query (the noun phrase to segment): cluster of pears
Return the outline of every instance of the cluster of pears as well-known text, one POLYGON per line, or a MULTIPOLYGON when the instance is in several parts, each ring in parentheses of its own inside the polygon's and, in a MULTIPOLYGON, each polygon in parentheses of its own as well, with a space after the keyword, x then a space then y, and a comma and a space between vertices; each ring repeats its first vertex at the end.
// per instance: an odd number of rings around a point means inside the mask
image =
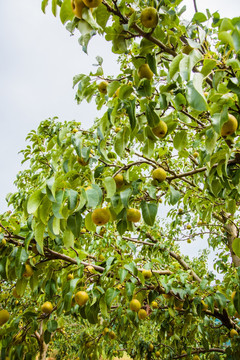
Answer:
POLYGON ((138 318, 141 320, 143 320, 147 317, 147 313, 146 310, 141 308, 141 304, 139 300, 135 299, 132 299, 129 306, 130 306, 130 309, 138 314, 138 318))
POLYGON ((71 2, 72 10, 74 14, 77 18, 82 19, 82 12, 84 7, 92 9, 97 7, 101 4, 102 0, 71 0, 71 2))

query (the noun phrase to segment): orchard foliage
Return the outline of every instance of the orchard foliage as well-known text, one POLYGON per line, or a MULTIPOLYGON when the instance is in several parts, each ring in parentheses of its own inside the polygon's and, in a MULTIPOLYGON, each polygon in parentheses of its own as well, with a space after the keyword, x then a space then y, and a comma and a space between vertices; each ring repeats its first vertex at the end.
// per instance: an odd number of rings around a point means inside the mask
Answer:
MULTIPOLYGON (((7 197, 10 210, 0 216, 0 244, 1 309, 9 311, 10 317, 0 328, 1 357, 5 359, 33 359, 39 351, 41 360, 51 353, 58 359, 92 359, 120 357, 124 350, 134 359, 240 359, 239 339, 240 293, 239 289, 240 241, 239 234, 240 174, 239 131, 237 127, 240 116, 240 18, 221 19, 217 11, 213 14, 196 12, 191 21, 184 20, 184 7, 181 0, 164 0, 157 2, 104 0, 92 11, 83 4, 80 18, 74 17, 70 0, 52 0, 52 11, 55 16, 59 13, 62 22, 72 34, 80 36, 79 42, 85 52, 92 37, 99 35, 112 44, 112 52, 119 55, 119 76, 105 76, 103 69, 104 60, 98 56, 93 73, 75 75, 76 102, 94 101, 101 115, 90 129, 83 129, 80 123, 72 121, 61 123, 56 119, 45 120, 27 136, 28 145, 22 152, 24 162, 29 164, 28 169, 19 173, 16 180, 17 192, 7 197), (195 252, 194 240, 203 238, 215 253, 214 274, 208 270, 208 249, 203 249, 193 260, 182 253, 180 244, 185 243, 195 252), (156 9, 158 16, 157 26, 144 28, 141 11, 148 7, 156 9), (48 301, 53 307, 41 307, 48 301), (228 119, 234 119, 232 129, 228 119), (230 133, 227 137, 223 125, 230 133)), ((44 12, 49 1, 44 0, 41 6, 44 12)))

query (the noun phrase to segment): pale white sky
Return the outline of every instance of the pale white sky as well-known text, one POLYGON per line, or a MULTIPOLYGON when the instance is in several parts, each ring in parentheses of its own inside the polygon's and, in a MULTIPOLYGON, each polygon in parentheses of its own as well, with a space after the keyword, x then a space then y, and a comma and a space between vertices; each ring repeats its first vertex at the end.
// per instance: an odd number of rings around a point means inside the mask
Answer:
MULTIPOLYGON (((96 38, 89 44, 89 57, 83 53, 77 41, 78 36, 71 36, 58 19, 54 19, 48 6, 46 16, 40 10, 41 1, 23 0, 13 0, 9 1, 0 1, 0 12, 1 16, 0 29, 0 44, 1 48, 0 67, 0 162, 1 166, 0 187, 0 212, 6 211, 5 194, 14 191, 13 183, 16 174, 21 168, 20 164, 21 156, 17 152, 25 147, 25 138, 30 129, 36 129, 40 121, 49 117, 57 116, 62 120, 75 120, 80 121, 87 127, 92 124, 94 118, 97 114, 94 103, 90 104, 83 103, 79 107, 74 100, 75 90, 72 89, 72 77, 79 73, 87 73, 91 70, 91 66, 95 61, 95 56, 99 55, 104 58, 104 67, 106 74, 116 73, 117 65, 115 59, 111 54, 109 44, 102 39, 96 38)), ((210 0, 198 0, 199 11, 203 11, 208 6, 212 12, 219 9, 221 15, 231 17, 240 15, 240 2, 236 0, 210 0)), ((184 0, 188 7, 188 18, 194 13, 192 0, 184 0)))

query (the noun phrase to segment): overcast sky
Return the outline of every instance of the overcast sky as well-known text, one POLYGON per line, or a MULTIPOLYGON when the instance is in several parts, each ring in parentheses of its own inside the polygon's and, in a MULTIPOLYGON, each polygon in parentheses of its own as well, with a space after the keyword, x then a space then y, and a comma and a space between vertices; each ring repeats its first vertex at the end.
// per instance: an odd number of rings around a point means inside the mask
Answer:
MULTIPOLYGON (((17 152, 26 146, 25 137, 30 130, 36 129, 40 121, 53 116, 58 116, 60 120, 74 120, 81 121, 85 128, 89 126, 97 115, 94 103, 90 104, 82 103, 79 107, 74 100, 75 90, 72 89, 72 77, 79 73, 87 73, 92 69, 91 64, 95 63, 95 58, 98 54, 104 58, 104 67, 106 74, 117 73, 116 56, 111 55, 110 45, 102 39, 95 37, 90 43, 88 56, 82 52, 77 40, 77 35, 71 36, 58 19, 54 18, 49 5, 46 16, 40 10, 41 0, 17 0, 5 1, 1 0, 0 5, 1 22, 0 27, 0 44, 1 48, 0 69, 0 152, 1 175, 0 180, 0 212, 6 211, 5 194, 14 191, 13 183, 16 174, 21 168, 20 164, 21 156, 17 152)), ((231 17, 240 15, 240 2, 236 0, 198 0, 199 11, 203 11, 208 6, 212 12, 219 9, 221 15, 231 17)), ((194 13, 192 0, 184 0, 188 8, 188 18, 194 13)))

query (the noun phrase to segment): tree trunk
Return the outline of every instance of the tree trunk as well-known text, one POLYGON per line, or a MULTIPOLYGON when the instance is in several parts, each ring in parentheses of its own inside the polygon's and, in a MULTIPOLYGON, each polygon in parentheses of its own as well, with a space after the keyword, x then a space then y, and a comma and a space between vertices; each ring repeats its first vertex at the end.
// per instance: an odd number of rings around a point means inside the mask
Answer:
POLYGON ((40 355, 39 360, 46 360, 47 352, 48 348, 48 344, 47 344, 43 341, 40 346, 40 355))

